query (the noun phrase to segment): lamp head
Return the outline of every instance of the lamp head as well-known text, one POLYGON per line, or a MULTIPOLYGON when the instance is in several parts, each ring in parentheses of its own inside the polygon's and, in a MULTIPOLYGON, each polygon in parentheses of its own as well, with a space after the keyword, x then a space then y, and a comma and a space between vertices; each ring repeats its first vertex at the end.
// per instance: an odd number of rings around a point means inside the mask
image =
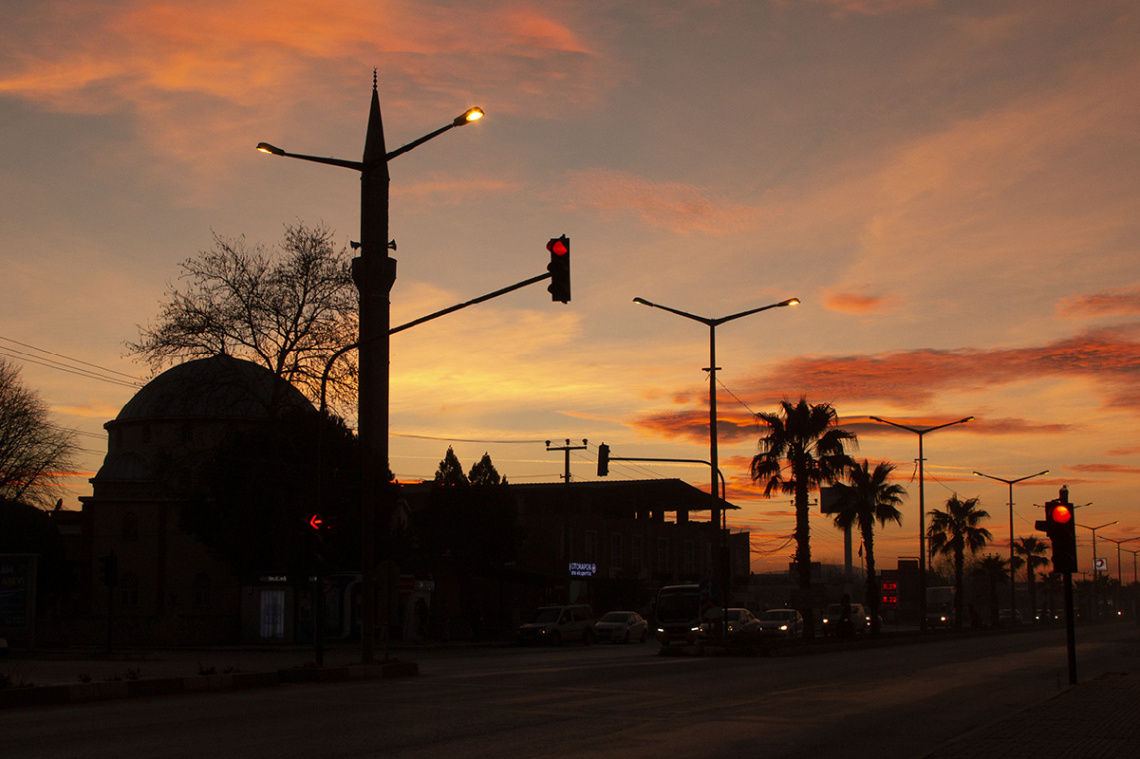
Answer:
POLYGON ((794 306, 800 304, 801 301, 797 298, 792 298, 777 304, 781 307, 788 306, 794 306))
POLYGON ((265 142, 259 142, 256 149, 261 152, 281 156, 285 155, 285 151, 277 147, 265 142))
POLYGON ((477 121, 485 115, 483 110, 478 107, 473 107, 454 119, 453 122, 453 126, 461 126, 474 121, 477 121))

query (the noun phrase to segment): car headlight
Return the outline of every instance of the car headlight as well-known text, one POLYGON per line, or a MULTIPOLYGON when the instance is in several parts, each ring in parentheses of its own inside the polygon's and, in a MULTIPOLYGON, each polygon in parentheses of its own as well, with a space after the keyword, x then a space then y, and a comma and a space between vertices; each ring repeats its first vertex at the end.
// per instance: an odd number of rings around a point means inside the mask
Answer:
POLYGON ((780 631, 787 631, 788 629, 788 625, 784 624, 786 625, 781 625, 779 628, 780 631))

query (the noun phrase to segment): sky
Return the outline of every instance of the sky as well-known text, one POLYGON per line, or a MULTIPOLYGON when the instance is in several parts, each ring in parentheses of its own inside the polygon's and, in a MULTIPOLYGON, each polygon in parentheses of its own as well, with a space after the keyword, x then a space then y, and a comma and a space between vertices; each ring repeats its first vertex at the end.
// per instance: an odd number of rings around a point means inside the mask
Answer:
MULTIPOLYGON (((719 463, 728 483, 731 529, 751 531, 755 571, 788 566, 795 513, 787 496, 765 497, 748 476, 762 431, 755 414, 778 410, 781 400, 829 403, 859 440, 854 456, 892 463, 907 492, 902 521, 877 533, 880 568, 918 554, 918 435, 877 423, 872 415, 921 428, 973 416, 975 420, 924 435, 924 493, 928 511, 954 495, 979 498, 996 539, 988 551, 1008 556, 1009 480, 1050 471, 1013 487, 1016 536, 1031 535, 1040 506, 1067 484, 1081 525, 1097 529, 1097 551, 1115 577, 1120 544, 1125 582, 1140 550, 1140 6, 1130 0, 3 0, 0 26, 0 351, 51 407, 56 424, 78 431, 80 470, 67 478, 66 508, 78 508, 107 449, 104 428, 149 375, 124 345, 155 319, 182 262, 210 248, 214 234, 275 246, 288 224, 323 224, 334 230, 339 247, 359 237, 359 175, 349 170, 259 154, 261 140, 287 151, 360 160, 375 69, 389 151, 480 105, 487 116, 391 161, 390 236, 397 241, 398 278, 391 294, 394 326, 545 272, 547 239, 566 234, 571 240, 573 301, 553 304, 542 282, 393 336, 391 353, 391 466, 401 480, 432 476, 449 445, 467 469, 486 452, 511 483, 558 481, 565 454, 549 447, 586 445, 570 454, 574 482, 596 479, 597 444, 616 457, 708 459, 709 328, 633 301, 635 296, 710 319, 797 297, 803 302, 724 323, 716 329, 719 463)), ((708 490, 708 466, 686 464, 611 464, 611 478, 679 477, 708 490)), ((840 561, 843 536, 814 509, 812 557, 840 561)), ((1078 529, 1082 571, 1092 571, 1092 529, 1078 529)))

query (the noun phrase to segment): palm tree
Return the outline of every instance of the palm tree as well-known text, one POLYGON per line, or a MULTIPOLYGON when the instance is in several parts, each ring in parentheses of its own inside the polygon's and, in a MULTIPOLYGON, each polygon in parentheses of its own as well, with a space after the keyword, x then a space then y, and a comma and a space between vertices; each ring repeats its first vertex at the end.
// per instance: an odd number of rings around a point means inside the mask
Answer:
MULTIPOLYGON (((997 596, 997 586, 1004 583, 1010 576, 1008 560, 1000 556, 992 554, 986 554, 977 566, 977 573, 988 579, 990 594, 990 608, 991 626, 996 627, 999 623, 999 614, 997 596)), ((1011 610, 1011 622, 1013 618, 1013 610, 1011 610)))
MULTIPOLYGON (((811 586, 811 564, 809 514, 809 493, 823 484, 837 481, 853 462, 845 449, 848 444, 857 445, 856 435, 838 427, 837 413, 829 403, 811 405, 802 397, 795 405, 786 400, 781 402, 781 413, 759 413, 757 417, 769 427, 767 433, 758 443, 759 452, 751 461, 751 476, 754 481, 765 481, 764 497, 769 497, 774 490, 793 495, 796 514, 795 540, 796 548, 794 559, 798 568, 799 587, 806 592, 811 586)), ((806 630, 813 630, 811 608, 804 608, 806 630)))
POLYGON ((1015 554, 1022 558, 1027 567, 1027 579, 1030 607, 1029 621, 1033 622, 1036 618, 1037 609, 1036 604, 1036 587, 1035 578, 1037 568, 1047 566, 1051 561, 1044 555, 1049 548, 1048 543, 1033 536, 1019 538, 1014 545, 1015 554))
POLYGON ((927 532, 931 551, 945 554, 952 557, 954 567, 955 591, 955 629, 962 629, 963 577, 965 554, 967 549, 973 554, 980 550, 993 538, 987 529, 978 526, 981 521, 990 518, 988 512, 978 508, 979 498, 972 498, 961 501, 956 494, 946 501, 945 510, 934 510, 929 512, 930 522, 927 532))
POLYGON ((836 483, 838 511, 834 514, 834 521, 837 527, 848 530, 857 524, 860 530, 866 557, 866 603, 871 612, 871 633, 876 636, 879 631, 879 612, 881 597, 875 572, 874 543, 874 524, 877 520, 884 528, 889 520, 901 524, 902 515, 898 508, 906 491, 901 485, 890 482, 890 477, 895 468, 890 462, 879 462, 871 472, 867 459, 858 464, 852 465, 847 472, 848 483, 836 483))

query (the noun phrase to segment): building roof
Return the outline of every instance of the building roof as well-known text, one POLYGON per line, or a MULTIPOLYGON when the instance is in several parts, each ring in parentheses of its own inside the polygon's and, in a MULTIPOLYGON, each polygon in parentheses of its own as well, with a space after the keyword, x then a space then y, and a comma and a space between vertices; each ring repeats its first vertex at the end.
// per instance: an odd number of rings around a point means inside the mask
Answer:
POLYGON ((150 381, 124 406, 113 423, 145 421, 164 419, 260 419, 271 415, 273 411, 315 409, 299 390, 263 366, 233 357, 221 355, 190 361, 171 368, 150 381))

